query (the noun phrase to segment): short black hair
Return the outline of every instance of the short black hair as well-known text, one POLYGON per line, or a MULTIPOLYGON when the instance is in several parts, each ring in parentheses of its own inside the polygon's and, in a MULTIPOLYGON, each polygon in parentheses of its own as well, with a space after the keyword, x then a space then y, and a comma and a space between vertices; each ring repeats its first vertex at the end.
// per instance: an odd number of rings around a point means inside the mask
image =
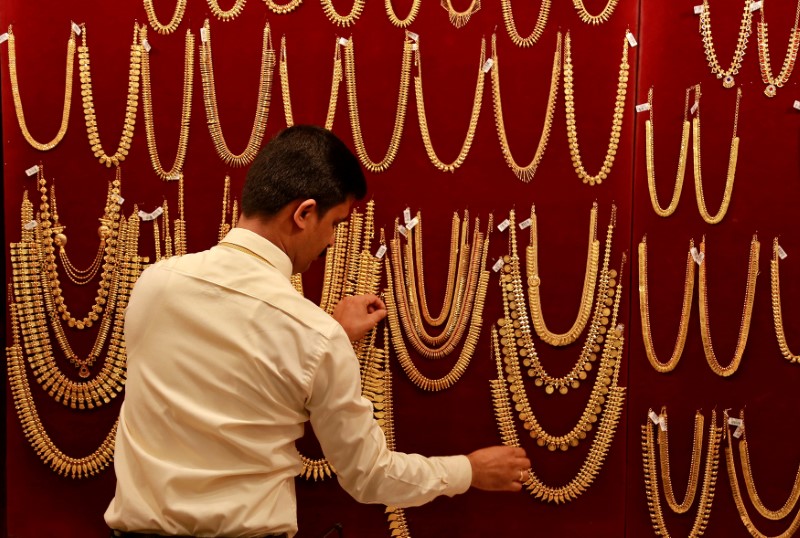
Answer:
POLYGON ((365 177, 358 160, 344 143, 330 131, 317 126, 305 125, 295 125, 280 132, 262 148, 248 171, 242 195, 242 211, 245 216, 273 216, 288 204, 296 200, 314 199, 317 204, 317 211, 321 217, 331 208, 343 202, 349 197, 362 200, 367 190, 365 177))

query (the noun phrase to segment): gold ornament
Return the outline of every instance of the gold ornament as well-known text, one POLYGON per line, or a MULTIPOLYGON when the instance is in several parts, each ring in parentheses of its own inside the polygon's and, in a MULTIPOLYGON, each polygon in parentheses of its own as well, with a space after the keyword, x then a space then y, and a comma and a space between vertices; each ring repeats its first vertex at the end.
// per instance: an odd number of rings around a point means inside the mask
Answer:
POLYGON ((782 87, 788 80, 793 70, 800 47, 800 0, 797 5, 794 24, 790 37, 786 55, 781 70, 777 76, 773 76, 770 59, 768 37, 768 27, 765 21, 764 2, 762 1, 760 12, 760 20, 757 24, 757 34, 759 62, 762 80, 767 85, 764 91, 765 95, 770 98, 775 96, 778 88, 782 87))
POLYGON ((723 79, 723 87, 732 88, 735 84, 734 76, 738 74, 752 29, 752 15, 751 8, 752 0, 745 0, 741 23, 735 51, 730 65, 725 71, 719 63, 715 50, 711 28, 710 8, 708 0, 703 0, 702 9, 700 16, 700 31, 707 60, 712 73, 719 79, 723 79))
POLYGON ((177 29, 184 15, 187 3, 187 0, 177 0, 176 5, 169 23, 163 25, 158 19, 154 9, 153 0, 143 0, 145 10, 150 24, 154 30, 160 34, 171 34, 177 29))
MULTIPOLYGON (((508 34, 513 43, 520 47, 529 47, 536 43, 543 33, 549 14, 551 7, 551 0, 541 0, 540 8, 534 28, 531 33, 526 37, 522 37, 517 28, 514 18, 511 4, 511 0, 501 0, 501 7, 505 26, 508 34)), ((560 41, 560 31, 559 33, 559 43, 560 41)))
POLYGON ((796 363, 800 362, 800 356, 793 353, 789 349, 784 328, 781 304, 780 289, 779 260, 780 262, 780 247, 777 236, 773 242, 773 257, 771 261, 771 297, 774 325, 779 347, 784 358, 792 363, 796 363))
POLYGON ((246 0, 235 0, 233 6, 227 10, 223 10, 220 6, 218 0, 207 0, 210 9, 216 17, 224 21, 232 20, 240 15, 244 8, 246 0))
POLYGON ((457 28, 461 28, 468 23, 472 15, 481 9, 481 0, 472 0, 469 6, 463 11, 456 11, 452 4, 452 0, 441 0, 441 5, 444 10, 448 12, 450 23, 457 28))
POLYGON ((341 27, 348 27, 355 24, 355 23, 362 13, 365 5, 365 0, 354 0, 350 13, 346 15, 342 15, 338 13, 333 5, 333 0, 321 0, 323 11, 328 19, 332 22, 341 27))
POLYGON ((285 4, 278 4, 272 0, 264 0, 268 8, 275 13, 280 15, 289 13, 296 9, 302 2, 302 0, 291 0, 285 4))
POLYGON ((573 0, 574 6, 582 22, 594 25, 599 25, 609 20, 615 9, 618 2, 618 0, 608 0, 605 7, 603 9, 598 15, 594 15, 590 14, 584 4, 584 0, 573 0))
POLYGON ((392 0, 384 0, 385 8, 390 22, 397 27, 404 28, 408 27, 414 20, 418 14, 421 4, 421 0, 412 0, 412 4, 408 16, 401 20, 397 15, 392 5, 392 0))

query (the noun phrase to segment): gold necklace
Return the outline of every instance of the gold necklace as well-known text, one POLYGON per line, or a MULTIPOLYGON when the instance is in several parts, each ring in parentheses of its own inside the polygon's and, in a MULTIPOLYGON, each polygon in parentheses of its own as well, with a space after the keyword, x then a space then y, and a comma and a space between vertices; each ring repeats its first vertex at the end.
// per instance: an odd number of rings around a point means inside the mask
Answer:
POLYGON ((321 0, 323 11, 328 19, 332 22, 341 27, 348 27, 354 24, 363 12, 365 0, 354 0, 350 13, 346 15, 342 15, 338 13, 333 5, 333 0, 321 0))
MULTIPOLYGON (((533 31, 526 37, 522 37, 517 28, 514 18, 511 4, 511 0, 501 0, 501 6, 505 27, 509 36, 514 44, 520 47, 529 47, 536 43, 543 33, 549 14, 551 7, 551 0, 542 0, 536 22, 533 31)), ((560 41, 560 31, 559 34, 559 43, 560 41)))
POLYGON ((542 132, 533 158, 529 164, 524 166, 517 163, 511 152, 504 123, 500 87, 499 61, 496 48, 496 33, 492 37, 493 65, 491 71, 495 123, 503 155, 506 162, 518 178, 527 184, 534 176, 542 159, 547 146, 552 128, 561 71, 561 33, 558 31, 556 49, 554 55, 548 100, 542 132))
MULTIPOLYGON (((709 428, 706 462, 704 471, 703 484, 698 505, 698 509, 689 537, 696 538, 704 535, 709 519, 715 493, 720 445, 723 429, 716 426, 716 411, 712 409, 712 419, 709 428)), ((659 494, 658 475, 656 468, 655 437, 648 418, 648 423, 641 426, 643 459, 646 492, 651 521, 656 534, 667 538, 670 536, 665 523, 659 494)), ((693 487, 696 489, 699 476, 695 475, 693 487)), ((663 464, 666 460, 662 459, 662 476, 664 471, 663 464)), ((702 442, 702 428, 699 440, 702 442)), ((694 441, 697 447, 697 434, 694 441)), ((664 432, 659 432, 659 439, 664 432)))
POLYGON ((780 283, 779 266, 780 256, 779 257, 780 248, 777 236, 773 242, 773 258, 771 261, 771 297, 774 325, 779 347, 784 358, 792 363, 800 362, 800 356, 791 352, 788 345, 785 333, 782 312, 780 292, 780 283))
POLYGON ((244 8, 246 0, 236 0, 230 9, 226 10, 221 9, 218 0, 207 0, 210 9, 216 17, 224 21, 232 20, 240 15, 244 8))
POLYGON ((700 31, 707 60, 712 72, 718 79, 722 79, 724 88, 732 88, 735 84, 734 76, 738 74, 751 32, 752 18, 751 6, 752 0, 745 0, 741 24, 738 36, 737 44, 731 64, 728 69, 723 70, 718 60, 714 47, 713 38, 711 29, 710 8, 708 0, 703 0, 703 7, 700 17, 700 31))
POLYGON ((760 245, 755 234, 751 242, 745 301, 736 349, 733 358, 728 366, 722 367, 714 352, 711 338, 707 291, 707 258, 705 254, 705 236, 700 244, 700 251, 703 255, 703 261, 700 265, 699 278, 699 310, 702 340, 707 361, 712 370, 719 376, 727 377, 736 372, 740 364, 747 342, 751 323, 757 277, 760 245))
POLYGON ((143 48, 138 39, 139 26, 135 22, 130 58, 128 91, 126 112, 122 136, 114 154, 108 155, 103 148, 98 131, 94 105, 89 52, 86 27, 82 24, 82 44, 78 47, 79 59, 79 68, 85 120, 89 142, 92 151, 100 163, 104 164, 108 167, 117 166, 125 159, 130 149, 134 132, 138 106, 141 57, 143 48))
MULTIPOLYGON (((184 77, 181 122, 177 153, 173 165, 169 171, 165 170, 159 158, 154 129, 154 121, 152 105, 152 96, 149 54, 146 47, 143 47, 141 64, 142 104, 144 116, 146 135, 151 163, 157 175, 162 179, 174 179, 181 176, 188 146, 189 128, 190 123, 193 88, 194 59, 193 52, 195 40, 191 30, 187 30, 185 41, 184 77)), ((143 44, 146 39, 146 26, 141 26, 140 35, 143 44)))
MULTIPOLYGON (((658 428, 659 461, 661 469, 661 477, 664 493, 667 503, 673 512, 680 514, 686 513, 692 505, 696 495, 699 482, 703 437, 704 417, 698 410, 695 415, 693 446, 689 477, 687 483, 687 488, 683 501, 679 503, 676 498, 671 480, 668 433, 668 417, 665 405, 661 411, 660 418, 663 422, 663 426, 658 428)), ((712 427, 716 427, 716 422, 712 418, 712 427)))
MULTIPOLYGON (((335 52, 330 94, 326 118, 324 125, 325 129, 332 130, 338 101, 339 90, 343 76, 339 44, 337 39, 335 46, 335 52)), ((294 123, 291 101, 290 89, 288 75, 288 67, 286 50, 285 35, 281 37, 281 51, 279 63, 279 73, 285 119, 287 127, 291 127, 294 123)))
POLYGON ((457 28, 461 28, 468 23, 472 15, 481 9, 481 0, 472 0, 466 10, 460 12, 455 10, 451 0, 441 0, 441 5, 448 13, 451 24, 457 28))
POLYGON ((415 19, 419 12, 421 4, 421 0, 412 0, 412 4, 408 16, 403 19, 399 18, 393 8, 391 0, 384 0, 385 8, 390 22, 397 27, 404 28, 408 27, 415 19))
POLYGON ((392 163, 396 157, 406 115, 412 56, 412 45, 407 33, 403 45, 403 51, 398 99, 394 125, 389 147, 383 159, 379 161, 373 161, 367 154, 361 129, 358 107, 355 72, 354 46, 352 37, 344 46, 345 70, 349 113, 354 145, 358 156, 365 168, 374 173, 381 172, 387 169, 392 163))
MULTIPOLYGON (((739 138, 737 134, 739 110, 742 93, 738 87, 734 121, 733 133, 730 146, 728 168, 722 202, 718 211, 715 215, 710 215, 705 202, 702 180, 701 146, 700 127, 700 112, 698 107, 696 116, 693 120, 693 146, 695 189, 697 203, 699 211, 704 221, 710 224, 716 224, 722 221, 730 205, 735 178, 739 147, 739 138)), ((700 93, 700 86, 696 85, 696 104, 699 105, 700 93)))
POLYGON ((594 25, 599 25, 609 20, 615 9, 618 2, 618 0, 608 0, 605 7, 603 9, 598 15, 594 15, 590 14, 584 4, 583 0, 573 0, 573 4, 582 22, 594 25))
POLYGON ((158 19, 154 9, 153 0, 143 0, 145 10, 150 24, 156 32, 163 35, 173 33, 179 25, 184 15, 187 3, 187 0, 177 0, 176 5, 169 23, 163 25, 158 19))
POLYGON ((40 151, 47 151, 59 144, 65 135, 68 125, 72 97, 75 44, 75 33, 71 30, 67 45, 65 89, 64 102, 60 127, 55 137, 48 142, 43 143, 35 140, 29 131, 25 119, 19 89, 16 62, 15 37, 12 31, 12 26, 8 25, 8 60, 9 74, 16 117, 24 138, 31 146, 40 151))
POLYGON ((526 268, 532 326, 541 340, 553 346, 566 346, 576 341, 588 323, 591 314, 598 273, 600 243, 597 239, 597 217, 598 207, 595 201, 590 212, 589 236, 587 257, 582 294, 578 315, 571 328, 564 333, 555 333, 549 330, 543 316, 541 302, 541 279, 538 267, 538 227, 535 206, 531 206, 530 244, 526 250, 526 268))
POLYGON ((174 225, 174 232, 175 254, 177 257, 187 253, 186 226, 184 211, 184 186, 183 175, 181 174, 179 181, 178 192, 178 219, 175 220, 174 225))
MULTIPOLYGON (((728 420, 728 413, 726 409, 725 414, 726 434, 728 438, 728 445, 725 451, 728 475, 734 500, 741 519, 751 536, 758 538, 769 538, 756 528, 747 512, 736 473, 732 442, 732 436, 727 428, 728 420)), ((800 511, 798 511, 787 529, 782 533, 773 538, 789 538, 795 535, 795 533, 800 527, 800 511)), ((796 479, 790 499, 795 496, 795 492, 798 486, 796 479)), ((759 500, 759 505, 764 508, 763 504, 759 500)), ((743 412, 739 415, 743 420, 743 412)), ((744 429, 743 421, 740 427, 744 429)), ((739 445, 745 442, 743 439, 739 445)), ((755 501, 751 496, 751 500, 755 501)), ((775 519, 771 517, 768 519, 775 519)))
POLYGON ((268 8, 275 13, 280 15, 289 13, 299 7, 303 0, 290 0, 287 4, 280 5, 274 2, 274 0, 264 0, 268 8))
POLYGON ((483 68, 485 61, 485 39, 481 40, 481 49, 476 86, 468 129, 459 154, 451 163, 445 163, 439 158, 432 145, 425 108, 422 81, 422 72, 420 46, 418 42, 415 53, 415 63, 418 72, 414 78, 415 93, 419 123, 424 146, 427 154, 432 163, 441 171, 453 172, 462 165, 471 147, 473 141, 482 103, 484 83, 486 74, 483 68))
POLYGON ((221 129, 214 76, 211 43, 211 33, 208 18, 204 24, 206 40, 201 40, 200 51, 200 68, 203 87, 204 101, 209 128, 217 153, 227 165, 238 167, 244 166, 252 162, 261 146, 265 131, 270 108, 273 71, 275 66, 275 53, 271 44, 270 28, 268 21, 264 27, 262 41, 262 53, 259 88, 256 113, 250 136, 246 147, 242 153, 234 154, 229 148, 226 142, 221 129))
POLYGON ((647 357, 651 365, 657 372, 664 373, 671 372, 676 368, 685 347, 687 336, 694 289, 695 265, 692 255, 692 249, 694 249, 694 241, 690 240, 690 248, 687 257, 681 314, 678 333, 671 357, 667 362, 661 362, 658 358, 655 351, 652 336, 650 316, 649 293, 647 261, 647 245, 645 236, 640 243, 638 248, 639 258, 639 301, 642 332, 647 357))
POLYGON ((679 158, 675 184, 671 201, 666 208, 662 208, 659 202, 655 181, 654 146, 654 138, 653 134, 654 124, 653 113, 653 88, 651 87, 648 93, 649 117, 645 124, 646 128, 646 142, 645 146, 648 187, 652 206, 657 215, 664 217, 672 215, 675 211, 679 202, 685 177, 690 128, 691 124, 688 120, 688 104, 691 88, 686 91, 682 133, 680 147, 679 158))
POLYGON ((238 219, 238 201, 230 198, 230 176, 226 175, 224 180, 224 184, 222 208, 222 216, 218 232, 218 241, 222 241, 229 231, 236 226, 238 219), (228 215, 231 214, 230 222, 228 222, 228 215))
MULTIPOLYGON (((110 221, 108 209, 100 220, 101 224, 98 230, 99 242, 96 255, 87 269, 78 269, 71 261, 68 256, 66 247, 68 240, 64 232, 66 227, 60 223, 57 206, 55 186, 54 180, 50 188, 50 206, 52 218, 51 228, 54 234, 54 242, 59 248, 59 255, 65 272, 70 280, 77 285, 85 285, 95 278, 100 268, 103 258, 107 239, 111 230, 109 226, 110 221)), ((113 185, 109 184, 106 201, 106 207, 110 208, 113 203, 111 199, 113 185)))
POLYGON ((565 43, 563 75, 567 130, 567 134, 572 161, 576 172, 583 182, 592 185, 599 184, 607 178, 612 169, 619 143, 623 119, 629 69, 628 58, 628 43, 627 38, 623 38, 623 50, 618 79, 618 83, 609 146, 602 166, 598 174, 592 175, 587 172, 583 165, 579 149, 575 115, 573 84, 573 69, 571 55, 571 44, 570 33, 567 31, 565 43))
POLYGON ((777 76, 773 76, 770 60, 767 24, 765 20, 763 1, 760 12, 760 20, 757 24, 757 34, 759 62, 762 80, 767 85, 763 93, 768 97, 774 97, 777 92, 777 88, 782 87, 788 80, 794 67, 800 45, 800 0, 797 6, 794 25, 790 37, 786 55, 781 70, 777 76))

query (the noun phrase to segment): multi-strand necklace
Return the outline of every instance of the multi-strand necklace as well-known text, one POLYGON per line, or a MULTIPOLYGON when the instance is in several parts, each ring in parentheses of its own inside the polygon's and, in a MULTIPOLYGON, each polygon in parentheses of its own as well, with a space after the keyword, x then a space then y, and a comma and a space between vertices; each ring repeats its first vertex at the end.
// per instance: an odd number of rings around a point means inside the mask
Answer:
POLYGON ((512 9, 511 0, 501 0, 501 6, 505 27, 510 38, 514 44, 520 47, 529 47, 536 43, 543 34, 547 21, 551 7, 551 0, 541 0, 540 8, 534 28, 527 37, 522 37, 517 28, 512 9))
POLYGON ((762 80, 767 85, 763 93, 768 97, 775 97, 778 88, 782 87, 788 80, 792 73, 800 45, 800 0, 796 9, 794 25, 790 37, 786 55, 781 70, 777 76, 773 76, 770 59, 768 37, 768 27, 765 21, 764 2, 762 1, 760 12, 760 20, 757 24, 757 33, 759 62, 762 80))
POLYGON ((720 64, 714 46, 711 25, 710 7, 707 0, 703 0, 702 9, 700 16, 700 31, 707 60, 712 72, 718 79, 722 79, 724 88, 732 88, 735 84, 734 76, 738 75, 752 28, 752 13, 751 8, 752 0, 745 0, 736 48, 730 66, 724 70, 720 64))
POLYGON ((770 263, 771 269, 771 298, 774 326, 780 350, 785 359, 792 363, 796 363, 800 362, 800 355, 792 353, 788 345, 784 328, 781 303, 779 265, 781 248, 778 242, 778 237, 773 240, 773 256, 770 263))

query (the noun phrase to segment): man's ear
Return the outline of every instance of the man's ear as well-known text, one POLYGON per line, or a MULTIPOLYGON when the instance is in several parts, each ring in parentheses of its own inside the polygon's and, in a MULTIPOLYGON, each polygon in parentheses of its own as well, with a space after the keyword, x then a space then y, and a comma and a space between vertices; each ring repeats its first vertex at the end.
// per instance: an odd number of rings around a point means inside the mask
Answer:
POLYGON ((314 199, 306 199, 298 205, 293 214, 293 219, 298 228, 302 229, 306 229, 310 217, 316 214, 317 204, 314 199))

